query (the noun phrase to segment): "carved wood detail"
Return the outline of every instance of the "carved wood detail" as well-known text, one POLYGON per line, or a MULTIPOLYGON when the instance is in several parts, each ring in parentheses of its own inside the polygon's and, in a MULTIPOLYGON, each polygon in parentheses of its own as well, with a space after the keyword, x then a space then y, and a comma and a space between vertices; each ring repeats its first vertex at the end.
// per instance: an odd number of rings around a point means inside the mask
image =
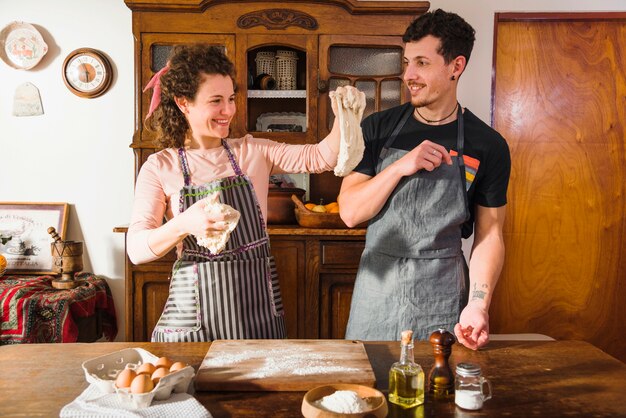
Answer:
POLYGON ((317 20, 313 17, 303 12, 290 9, 265 9, 241 15, 237 22, 237 26, 242 29, 249 29, 256 26, 263 26, 270 30, 279 30, 284 29, 290 26, 297 26, 309 30, 316 30, 318 26, 317 20))

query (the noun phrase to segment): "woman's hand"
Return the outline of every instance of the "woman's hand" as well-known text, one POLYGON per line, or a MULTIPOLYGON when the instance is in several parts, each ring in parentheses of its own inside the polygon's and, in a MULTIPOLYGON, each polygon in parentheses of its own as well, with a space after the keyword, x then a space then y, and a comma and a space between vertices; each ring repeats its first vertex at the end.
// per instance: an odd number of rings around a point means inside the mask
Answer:
POLYGON ((217 202, 219 195, 217 192, 208 197, 203 199, 195 203, 179 215, 181 223, 181 227, 186 234, 191 234, 197 237, 209 237, 226 229, 227 227, 225 215, 219 211, 211 211, 210 209, 212 204, 217 202))

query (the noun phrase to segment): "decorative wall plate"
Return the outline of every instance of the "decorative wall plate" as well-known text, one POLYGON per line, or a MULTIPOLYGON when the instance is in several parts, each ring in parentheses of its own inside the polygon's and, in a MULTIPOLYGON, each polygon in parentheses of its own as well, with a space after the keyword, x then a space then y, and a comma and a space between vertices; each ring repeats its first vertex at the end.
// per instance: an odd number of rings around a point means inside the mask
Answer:
POLYGON ((14 68, 27 70, 32 68, 37 65, 48 51, 48 47, 40 33, 33 25, 23 22, 12 22, 3 28, 0 34, 0 56, 5 63, 14 68))

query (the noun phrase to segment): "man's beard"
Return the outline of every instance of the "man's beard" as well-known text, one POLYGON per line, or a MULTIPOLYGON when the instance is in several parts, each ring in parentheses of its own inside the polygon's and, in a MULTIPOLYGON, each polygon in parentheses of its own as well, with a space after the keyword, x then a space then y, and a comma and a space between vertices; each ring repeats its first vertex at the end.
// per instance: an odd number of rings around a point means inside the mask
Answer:
MULTIPOLYGON (((434 101, 433 99, 421 97, 420 98, 411 96, 410 98, 411 102, 412 105, 417 108, 421 108, 422 107, 431 105, 434 101)), ((406 88, 410 90, 410 85, 420 85, 416 83, 409 83, 406 88)))
POLYGON ((411 97, 411 103, 414 107, 419 108, 431 105, 434 101, 435 100, 424 98, 417 98, 411 97))

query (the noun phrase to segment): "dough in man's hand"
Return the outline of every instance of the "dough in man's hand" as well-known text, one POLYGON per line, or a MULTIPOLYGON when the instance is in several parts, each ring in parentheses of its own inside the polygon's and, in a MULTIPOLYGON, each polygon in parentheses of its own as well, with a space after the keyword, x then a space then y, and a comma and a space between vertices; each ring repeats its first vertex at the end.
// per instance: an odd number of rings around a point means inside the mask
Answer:
POLYGON ((365 146, 364 145, 362 130, 360 124, 366 104, 365 94, 354 88, 350 88, 338 87, 335 91, 329 93, 329 97, 336 105, 338 121, 340 126, 340 146, 337 164, 334 170, 336 176, 344 177, 354 169, 362 159, 365 146))
POLYGON ((212 235, 208 237, 196 237, 198 245, 205 247, 213 254, 219 254, 224 250, 232 232, 237 225, 240 218, 240 212, 228 205, 219 202, 214 199, 214 201, 209 200, 204 208, 207 213, 224 214, 224 217, 227 228, 221 231, 217 231, 212 235))

